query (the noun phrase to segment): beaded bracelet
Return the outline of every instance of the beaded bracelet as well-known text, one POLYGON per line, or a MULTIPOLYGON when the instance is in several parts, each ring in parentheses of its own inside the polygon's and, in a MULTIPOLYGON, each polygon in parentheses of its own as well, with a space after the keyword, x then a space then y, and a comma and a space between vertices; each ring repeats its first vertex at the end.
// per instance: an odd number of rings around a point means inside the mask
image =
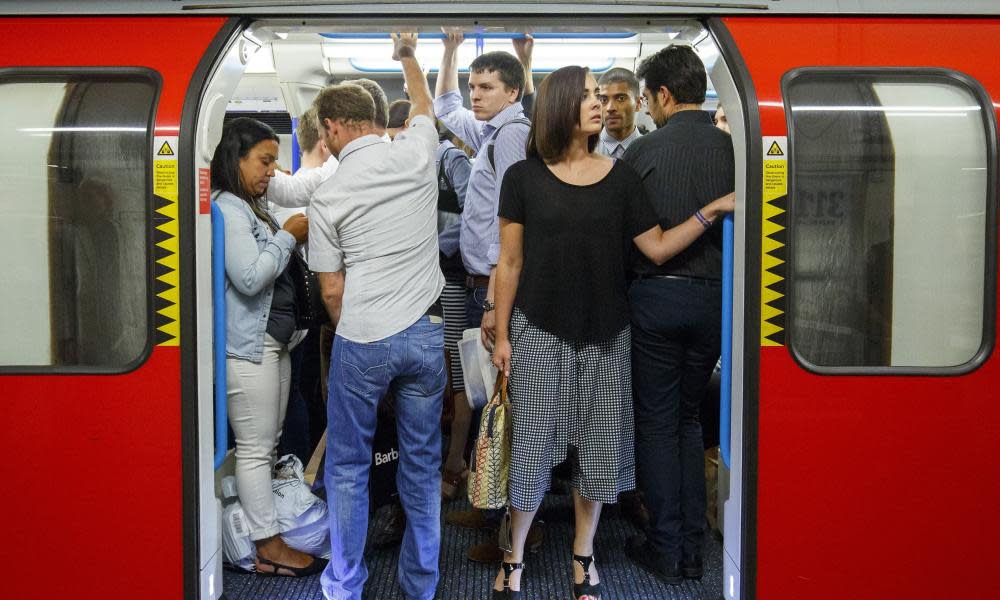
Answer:
POLYGON ((702 215, 699 210, 694 213, 695 218, 702 224, 704 228, 708 229, 714 224, 713 221, 709 220, 702 215))

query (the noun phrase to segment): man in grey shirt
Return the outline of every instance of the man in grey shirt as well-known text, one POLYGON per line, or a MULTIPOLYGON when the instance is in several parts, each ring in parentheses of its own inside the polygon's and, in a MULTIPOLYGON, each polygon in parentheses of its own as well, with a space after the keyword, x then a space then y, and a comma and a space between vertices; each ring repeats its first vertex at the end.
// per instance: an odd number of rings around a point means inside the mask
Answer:
POLYGON ((601 102, 604 127, 601 132, 596 150, 600 154, 619 160, 634 140, 640 138, 641 134, 635 123, 637 111, 641 108, 642 97, 639 90, 639 81, 630 70, 622 68, 613 68, 602 74, 598 82, 598 98, 601 102))
POLYGON ((331 86, 319 94, 314 103, 327 145, 340 162, 337 172, 318 187, 310 205, 309 267, 318 272, 324 301, 337 330, 330 365, 331 383, 328 401, 328 422, 342 425, 328 440, 324 479, 329 499, 332 559, 320 582, 327 599, 360 600, 368 572, 363 558, 368 520, 368 482, 378 400, 391 388, 395 394, 399 444, 399 493, 408 518, 399 559, 399 583, 408 599, 432 600, 439 578, 441 429, 442 392, 445 386, 443 323, 438 299, 445 282, 438 264, 436 151, 438 140, 427 82, 414 56, 416 35, 394 36, 394 58, 400 59, 412 101, 410 127, 389 143, 374 132, 374 103, 369 93, 354 84, 331 86))

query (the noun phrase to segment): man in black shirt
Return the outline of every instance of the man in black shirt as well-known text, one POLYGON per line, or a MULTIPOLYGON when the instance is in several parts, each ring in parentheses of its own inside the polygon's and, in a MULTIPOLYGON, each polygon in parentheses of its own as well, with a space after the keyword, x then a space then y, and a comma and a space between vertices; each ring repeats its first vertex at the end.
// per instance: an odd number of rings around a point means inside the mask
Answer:
MULTIPOLYGON (((646 533, 629 541, 627 555, 671 585, 681 583, 684 577, 700 578, 702 573, 701 551, 706 511, 703 446, 699 411, 702 398, 721 351, 721 229, 703 217, 699 219, 709 231, 677 256, 658 267, 637 252, 632 265, 636 278, 629 290, 632 332, 632 361, 635 410, 638 480, 651 519, 646 533)), ((664 230, 683 222, 709 201, 734 190, 734 163, 731 136, 715 127, 710 116, 702 110, 708 79, 701 60, 690 47, 672 45, 643 61, 636 73, 643 81, 648 110, 659 129, 635 141, 622 158, 638 172, 664 230)))

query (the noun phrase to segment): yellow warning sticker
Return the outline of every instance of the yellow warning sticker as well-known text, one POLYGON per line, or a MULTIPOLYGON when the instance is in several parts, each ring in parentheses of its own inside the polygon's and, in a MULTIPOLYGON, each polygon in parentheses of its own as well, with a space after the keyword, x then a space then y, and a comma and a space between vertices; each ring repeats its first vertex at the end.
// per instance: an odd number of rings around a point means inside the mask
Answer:
POLYGON ((154 325, 156 330, 155 343, 162 346, 179 346, 178 206, 178 162, 176 152, 178 141, 177 136, 155 136, 153 148, 154 235, 154 294, 154 325))
POLYGON ((761 292, 761 346, 785 346, 785 337, 787 239, 786 226, 788 183, 787 154, 787 138, 783 136, 764 136, 762 147, 767 149, 763 158, 762 263, 761 292))
POLYGON ((169 141, 165 140, 160 146, 157 152, 157 156, 161 157, 168 156, 175 156, 174 150, 171 146, 169 141))
POLYGON ((154 160, 153 180, 154 184, 154 194, 166 198, 172 198, 176 202, 177 191, 178 187, 178 176, 177 161, 173 160, 154 160))

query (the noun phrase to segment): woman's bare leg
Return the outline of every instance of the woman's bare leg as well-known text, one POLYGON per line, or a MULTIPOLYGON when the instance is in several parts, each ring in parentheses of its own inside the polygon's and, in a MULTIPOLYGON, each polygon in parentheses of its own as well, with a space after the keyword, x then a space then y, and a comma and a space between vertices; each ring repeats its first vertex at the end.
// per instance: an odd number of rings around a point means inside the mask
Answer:
MULTIPOLYGON (((575 517, 575 534, 573 546, 573 554, 581 556, 590 556, 594 554, 593 544, 602 508, 602 503, 584 499, 574 487, 573 494, 575 517)), ((574 582, 579 583, 583 582, 584 576, 582 565, 574 560, 574 582)), ((590 564, 590 584, 596 584, 600 582, 595 563, 590 564)))
MULTIPOLYGON (((511 563, 523 563, 525 542, 529 528, 538 510, 526 512, 510 508, 512 523, 511 542, 512 552, 504 554, 503 561, 511 563)), ((517 570, 512 573, 509 581, 510 589, 514 591, 520 590, 521 570, 517 570)), ((504 571, 502 567, 494 582, 494 590, 503 590, 504 571)))

